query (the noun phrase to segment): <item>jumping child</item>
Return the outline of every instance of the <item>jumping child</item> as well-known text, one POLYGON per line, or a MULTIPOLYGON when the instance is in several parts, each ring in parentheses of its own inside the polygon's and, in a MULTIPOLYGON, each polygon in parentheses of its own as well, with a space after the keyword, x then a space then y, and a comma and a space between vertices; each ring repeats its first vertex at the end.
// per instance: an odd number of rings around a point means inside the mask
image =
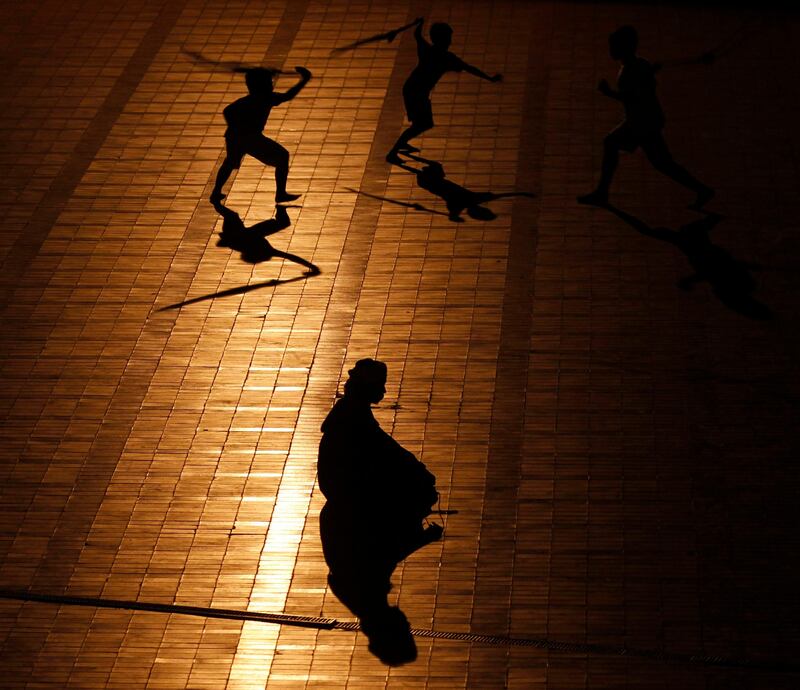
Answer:
POLYGON ((447 23, 436 23, 431 26, 430 35, 432 43, 426 41, 422 33, 423 18, 417 18, 414 34, 417 44, 418 64, 406 81, 403 87, 403 98, 408 120, 412 123, 400 136, 386 157, 387 161, 394 164, 400 163, 399 151, 412 152, 420 150, 409 144, 410 139, 417 137, 434 126, 430 96, 431 91, 445 73, 464 71, 491 82, 500 82, 503 75, 497 74, 491 77, 479 69, 466 63, 448 50, 451 43, 453 30, 447 23))
POLYGON ((219 203, 225 196, 221 189, 234 170, 239 168, 246 153, 264 164, 275 168, 276 195, 274 200, 278 203, 296 200, 301 195, 286 193, 289 163, 289 153, 285 148, 262 133, 272 108, 293 99, 312 77, 307 69, 298 66, 294 70, 302 77, 297 84, 284 93, 274 93, 273 71, 263 68, 246 69, 245 80, 249 93, 226 107, 223 112, 228 127, 225 133, 226 157, 217 174, 215 185, 210 197, 211 203, 219 203))

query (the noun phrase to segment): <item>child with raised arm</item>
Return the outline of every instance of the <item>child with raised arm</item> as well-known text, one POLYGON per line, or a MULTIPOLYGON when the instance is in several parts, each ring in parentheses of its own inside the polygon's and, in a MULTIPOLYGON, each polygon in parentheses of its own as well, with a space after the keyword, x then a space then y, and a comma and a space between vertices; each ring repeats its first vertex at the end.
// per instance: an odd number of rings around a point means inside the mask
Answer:
POLYGON ((434 23, 430 30, 431 43, 425 40, 422 33, 423 18, 417 18, 414 34, 417 44, 418 64, 406 81, 403 87, 403 96, 407 117, 411 124, 401 135, 385 158, 388 162, 396 164, 400 162, 399 151, 411 152, 420 150, 409 144, 409 140, 434 127, 430 97, 431 91, 445 73, 464 71, 491 82, 500 82, 503 75, 497 74, 490 76, 479 69, 466 63, 448 50, 452 40, 453 29, 446 23, 434 23))
POLYGON ((273 73, 270 69, 256 68, 245 70, 245 80, 249 93, 226 107, 223 112, 228 127, 225 133, 226 157, 217 174, 215 185, 210 197, 211 203, 219 203, 225 196, 221 190, 234 170, 239 168, 246 153, 264 164, 275 168, 276 193, 275 198, 276 203, 287 202, 297 199, 301 195, 286 193, 289 163, 289 152, 275 141, 262 134, 272 108, 293 99, 312 77, 307 69, 298 66, 294 69, 300 76, 300 81, 284 93, 274 93, 273 73))
POLYGON ((622 63, 618 76, 618 90, 613 90, 604 78, 597 87, 601 93, 623 104, 626 119, 605 137, 600 181, 594 192, 578 197, 578 202, 593 205, 607 205, 610 186, 616 169, 620 150, 633 152, 640 146, 655 169, 694 192, 696 197, 690 208, 700 210, 714 195, 713 190, 697 180, 673 159, 662 134, 665 118, 656 94, 656 82, 655 77, 658 67, 637 55, 638 37, 635 29, 630 26, 623 26, 609 35, 609 51, 611 58, 622 63))

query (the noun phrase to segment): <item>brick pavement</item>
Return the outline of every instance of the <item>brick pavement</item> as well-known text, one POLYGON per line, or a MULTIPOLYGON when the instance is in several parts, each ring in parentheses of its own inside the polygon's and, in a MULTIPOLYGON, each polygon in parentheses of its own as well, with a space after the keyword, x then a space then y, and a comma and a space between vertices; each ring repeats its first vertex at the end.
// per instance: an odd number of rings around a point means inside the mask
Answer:
MULTIPOLYGON (((43 1, 24 7, 3 6, 2 151, 7 189, 2 237, 2 520, 0 587, 32 592, 354 619, 327 589, 316 515, 324 502, 314 481, 319 428, 354 360, 373 355, 389 365, 388 397, 375 411, 380 423, 436 473, 450 516, 444 541, 424 548, 396 570, 392 595, 417 628, 765 661, 798 659, 796 440, 798 226, 793 216, 798 174, 796 17, 767 9, 553 2, 200 2, 43 1), (666 67, 658 78, 674 155, 719 190, 712 208, 723 216, 710 232, 716 255, 758 264, 756 297, 774 316, 762 321, 737 313, 705 283, 681 290, 693 257, 637 228, 678 229, 697 220, 684 193, 636 155, 623 158, 611 197, 627 217, 574 203, 596 181, 602 138, 620 116, 617 108, 593 90, 597 78, 614 76, 604 37, 625 21, 639 26, 645 56, 670 61, 721 47, 715 64, 666 67), (223 224, 206 199, 223 152, 221 109, 245 92, 241 77, 192 63, 185 49, 219 60, 310 67, 315 77, 297 99, 273 111, 266 130, 293 153, 289 189, 305 194, 272 244, 320 266, 318 277, 277 259, 253 265, 217 242, 223 224), (495 220, 448 221, 442 203, 382 157, 403 127, 400 86, 415 62, 411 36, 331 57, 336 46, 404 24, 419 14, 454 25, 454 52, 506 80, 499 86, 464 75, 445 77, 434 94, 436 128, 421 139, 423 154, 442 162, 449 178, 475 191, 532 191, 536 197, 494 200, 495 220)), ((420 637, 416 663, 390 669, 371 656, 360 633, 166 614, 0 600, 1 667, 9 688, 497 687, 532 688, 794 688, 798 677, 786 673, 420 637)), ((248 227, 272 216, 273 173, 249 159, 237 174, 227 201, 248 227)))

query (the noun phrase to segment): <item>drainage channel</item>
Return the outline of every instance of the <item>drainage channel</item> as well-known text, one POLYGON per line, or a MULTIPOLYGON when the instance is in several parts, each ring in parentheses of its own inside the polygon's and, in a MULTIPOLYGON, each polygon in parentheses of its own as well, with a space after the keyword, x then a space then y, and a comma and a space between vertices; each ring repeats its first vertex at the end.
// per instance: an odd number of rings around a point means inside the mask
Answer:
MULTIPOLYGON (((668 663, 686 664, 800 674, 800 664, 777 661, 763 661, 729 658, 717 656, 674 653, 664 651, 576 642, 563 642, 542 638, 522 638, 461 632, 452 632, 412 628, 411 633, 416 637, 460 641, 497 646, 529 647, 548 651, 577 654, 629 657, 668 663)), ((152 612, 257 622, 329 630, 360 631, 360 625, 356 622, 340 621, 336 619, 277 613, 267 613, 210 607, 204 607, 88 597, 31 593, 0 589, 0 598, 20 601, 152 612)))

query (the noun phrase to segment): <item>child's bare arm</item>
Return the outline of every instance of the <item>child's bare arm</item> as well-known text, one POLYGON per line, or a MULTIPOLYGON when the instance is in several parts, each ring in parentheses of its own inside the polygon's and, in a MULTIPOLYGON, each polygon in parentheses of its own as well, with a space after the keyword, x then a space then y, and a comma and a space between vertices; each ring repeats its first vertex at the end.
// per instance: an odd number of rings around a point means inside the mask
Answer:
POLYGON ((598 90, 603 94, 608 97, 619 101, 623 100, 622 96, 619 91, 613 90, 606 79, 602 79, 598 84, 598 90))
POLYGON ((470 64, 464 63, 463 70, 473 75, 485 80, 492 82, 497 82, 502 81, 502 75, 498 73, 492 76, 490 76, 478 68, 470 64))
POLYGON ((294 69, 301 76, 299 82, 282 94, 278 94, 283 102, 293 99, 301 91, 311 78, 311 72, 302 66, 298 66, 294 69))
POLYGON ((424 17, 419 17, 415 20, 416 26, 414 32, 414 36, 418 45, 428 46, 430 45, 423 35, 422 31, 422 27, 424 23, 424 17))

